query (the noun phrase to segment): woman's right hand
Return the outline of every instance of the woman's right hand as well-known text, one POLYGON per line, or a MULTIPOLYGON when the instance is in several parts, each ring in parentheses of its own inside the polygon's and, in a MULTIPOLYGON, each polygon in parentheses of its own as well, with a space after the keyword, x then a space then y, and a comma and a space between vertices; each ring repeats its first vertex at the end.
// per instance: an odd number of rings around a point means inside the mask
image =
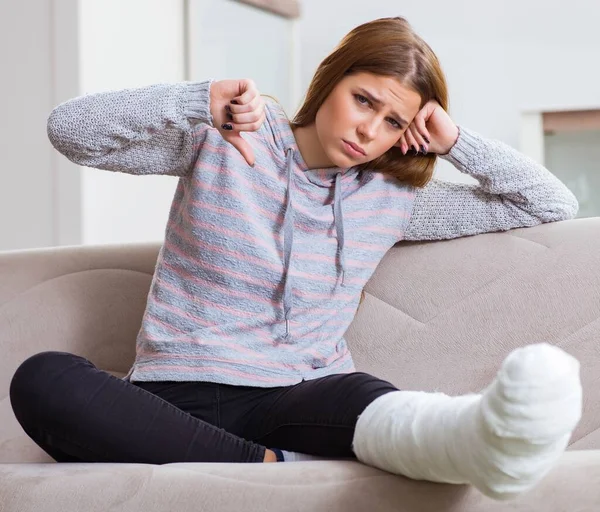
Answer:
POLYGON ((220 132, 224 139, 233 145, 242 155, 249 165, 253 166, 255 161, 254 153, 249 143, 241 137, 240 131, 257 131, 265 120, 265 103, 252 79, 241 79, 239 80, 225 80, 213 82, 210 89, 210 109, 215 128, 220 132))

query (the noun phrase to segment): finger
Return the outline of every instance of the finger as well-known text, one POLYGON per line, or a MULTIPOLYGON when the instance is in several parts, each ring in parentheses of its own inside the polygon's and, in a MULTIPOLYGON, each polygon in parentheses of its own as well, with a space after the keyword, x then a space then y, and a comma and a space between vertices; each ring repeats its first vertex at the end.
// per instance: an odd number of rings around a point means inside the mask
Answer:
POLYGON ((409 125, 409 129, 411 133, 411 134, 417 143, 419 148, 423 153, 423 154, 427 153, 428 149, 428 145, 420 134, 416 126, 414 124, 410 126, 409 125))
MULTIPOLYGON (((245 104, 235 104, 233 103, 228 106, 233 114, 240 113, 244 113, 251 112, 255 110, 259 110, 262 106, 264 109, 264 101, 260 95, 257 90, 255 97, 251 99, 249 103, 245 104)), ((239 101, 239 97, 232 100, 233 101, 239 101)))
POLYGON ((403 155, 407 155, 406 154, 408 150, 408 145, 404 136, 404 133, 399 139, 397 143, 397 144, 400 148, 403 155))
MULTIPOLYGON (((221 124, 221 129, 225 132, 222 132, 223 136, 229 135, 233 132, 250 132, 258 130, 265 121, 267 117, 266 113, 264 111, 261 116, 258 119, 258 120, 251 123, 243 123, 243 124, 232 122, 234 121, 229 120, 225 123, 221 124)), ((229 113, 228 116, 233 117, 229 113)))
POLYGON ((403 134, 410 149, 416 152, 417 154, 419 151, 419 146, 418 144, 412 135, 412 134, 409 127, 403 134))
POLYGON ((230 120, 234 123, 239 125, 242 124, 247 124, 254 123, 260 120, 263 114, 263 112, 259 110, 256 110, 248 113, 238 114, 234 113, 230 120))
POLYGON ((253 81, 248 79, 241 81, 240 90, 245 92, 233 99, 237 102, 237 105, 247 105, 258 95, 258 91, 253 81))
POLYGON ((431 137, 426 127, 426 123, 424 117, 418 115, 414 118, 413 123, 416 127, 418 132, 424 140, 427 145, 430 144, 431 137))
POLYGON ((237 134, 233 134, 227 135, 226 140, 234 146, 241 154, 249 165, 253 166, 255 161, 253 151, 251 147, 248 142, 243 139, 239 133, 237 134))
POLYGON ((266 119, 266 115, 263 113, 259 120, 251 123, 241 124, 234 124, 233 129, 238 132, 243 131, 249 132, 258 130, 266 119))

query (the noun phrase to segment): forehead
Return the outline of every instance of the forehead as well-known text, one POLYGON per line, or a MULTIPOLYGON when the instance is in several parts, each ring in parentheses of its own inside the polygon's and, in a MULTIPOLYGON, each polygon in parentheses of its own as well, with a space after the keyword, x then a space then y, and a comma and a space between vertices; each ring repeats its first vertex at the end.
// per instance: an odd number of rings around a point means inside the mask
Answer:
POLYGON ((365 72, 360 72, 346 77, 342 80, 344 86, 356 88, 363 88, 383 101, 383 104, 392 110, 395 110, 402 114, 412 117, 416 114, 420 105, 421 99, 420 95, 413 90, 403 85, 399 79, 395 77, 377 75, 365 72))

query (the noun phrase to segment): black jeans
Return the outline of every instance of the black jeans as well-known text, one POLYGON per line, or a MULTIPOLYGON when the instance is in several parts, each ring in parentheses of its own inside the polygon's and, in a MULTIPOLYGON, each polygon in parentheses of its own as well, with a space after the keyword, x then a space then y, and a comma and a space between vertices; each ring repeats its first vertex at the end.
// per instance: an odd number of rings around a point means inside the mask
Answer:
POLYGON ((352 441, 357 418, 370 402, 384 394, 398 389, 390 383, 362 372, 333 375, 288 386, 269 388, 227 385, 208 382, 127 382, 99 369, 86 358, 65 352, 47 351, 32 355, 17 368, 10 385, 10 400, 15 416, 28 436, 57 462, 116 462, 161 464, 177 462, 263 462, 266 448, 272 447, 332 458, 354 457, 352 441))

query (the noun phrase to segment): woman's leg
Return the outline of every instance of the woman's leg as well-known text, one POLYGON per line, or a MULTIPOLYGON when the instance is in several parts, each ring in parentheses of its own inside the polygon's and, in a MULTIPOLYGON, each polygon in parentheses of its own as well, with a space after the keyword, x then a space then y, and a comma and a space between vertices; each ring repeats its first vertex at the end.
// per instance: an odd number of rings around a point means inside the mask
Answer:
POLYGON ((50 351, 36 354, 24 361, 15 372, 10 385, 10 399, 14 414, 26 433, 45 451, 58 462, 120 462, 162 464, 176 462, 263 462, 265 458, 265 447, 245 440, 185 412, 174 405, 132 383, 127 382, 97 368, 88 360, 80 356, 64 352, 50 351))
POLYGON ((399 390, 390 383, 366 373, 356 372, 348 374, 338 374, 307 381, 291 386, 263 389, 237 386, 219 385, 221 425, 230 432, 268 447, 303 453, 328 458, 356 458, 352 448, 352 442, 358 417, 370 403, 382 395, 399 390))
POLYGON ((520 348, 509 354, 493 382, 482 393, 458 396, 412 391, 392 393, 375 401, 364 411, 357 423, 354 448, 358 458, 365 463, 415 479, 449 483, 472 484, 487 496, 497 499, 510 499, 534 487, 553 467, 567 447, 573 431, 582 416, 582 391, 577 360, 557 347, 542 343, 520 348))
POLYGON ((582 396, 578 360, 556 347, 546 344, 536 344, 519 349, 507 356, 497 377, 483 393, 459 396, 413 391, 399 391, 391 384, 364 373, 340 374, 305 382, 286 388, 279 388, 250 411, 243 421, 237 418, 232 432, 267 446, 332 458, 354 456, 362 462, 387 471, 420 480, 473 485, 486 495, 498 499, 509 499, 532 488, 550 471, 564 451, 581 416, 582 396))

